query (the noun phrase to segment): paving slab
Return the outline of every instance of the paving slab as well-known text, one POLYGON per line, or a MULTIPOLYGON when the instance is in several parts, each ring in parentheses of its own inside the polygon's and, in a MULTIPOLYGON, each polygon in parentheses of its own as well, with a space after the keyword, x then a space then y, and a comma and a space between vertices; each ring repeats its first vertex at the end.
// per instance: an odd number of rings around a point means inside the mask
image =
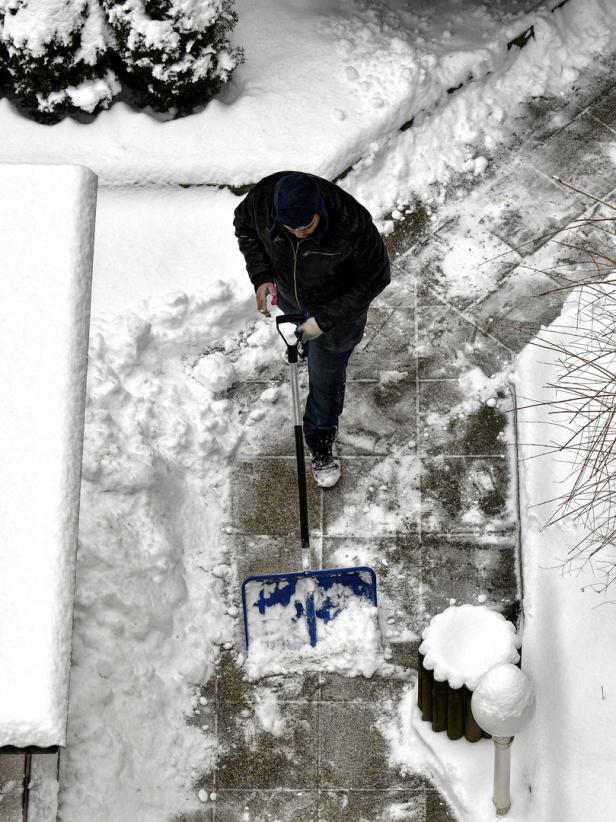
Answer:
POLYGON ((303 703, 314 702, 320 698, 320 687, 321 683, 319 674, 314 673, 267 677, 266 683, 248 681, 242 667, 237 665, 237 656, 231 651, 224 651, 221 655, 221 660, 218 666, 213 688, 202 693, 209 700, 204 715, 207 722, 212 722, 218 711, 229 713, 234 711, 238 714, 247 711, 247 716, 252 715, 255 695, 262 692, 264 687, 275 697, 277 702, 303 703))
POLYGON ((407 249, 404 258, 397 257, 391 257, 391 282, 387 287, 374 301, 371 306, 371 310, 383 311, 404 308, 414 310, 416 304, 415 297, 415 279, 407 276, 404 260, 409 255, 413 253, 412 249, 407 249))
POLYGON ((247 822, 247 820, 258 820, 258 822, 317 822, 318 796, 316 791, 279 789, 270 790, 239 790, 217 789, 215 802, 209 801, 204 809, 192 815, 186 815, 178 818, 177 822, 247 822))
POLYGON ((515 527, 516 517, 511 508, 510 484, 511 480, 509 463, 504 457, 445 457, 440 455, 431 458, 427 457, 422 460, 421 479, 421 532, 474 533, 480 532, 497 533, 512 531, 515 527))
POLYGON ((441 300, 462 310, 495 288, 517 263, 519 256, 494 233, 477 225, 477 219, 471 220, 458 214, 450 215, 405 256, 396 261, 396 266, 411 274, 416 279, 416 297, 418 306, 430 305, 441 300))
POLYGON ((23 804, 24 772, 25 762, 24 754, 0 754, 0 822, 22 822, 23 816, 22 808, 23 804))
POLYGON ((410 670, 397 679, 376 674, 369 679, 360 676, 351 678, 333 674, 321 674, 321 703, 333 703, 372 704, 377 703, 385 699, 399 699, 405 687, 415 682, 416 677, 415 672, 410 670))
POLYGON ((292 456, 295 451, 291 393, 288 379, 282 383, 272 379, 258 381, 242 381, 235 386, 229 396, 236 407, 245 408, 243 434, 237 450, 237 456, 241 459, 249 459, 262 456, 292 456), (277 398, 273 402, 262 399, 265 391, 271 396, 272 390, 277 398), (261 424, 266 417, 268 425, 261 424))
POLYGON ((524 160, 516 160, 494 180, 481 197, 481 206, 477 214, 479 223, 522 256, 530 254, 546 242, 552 234, 567 224, 583 210, 587 204, 582 197, 569 192, 548 177, 547 160, 543 174, 524 160))
POLYGON ((583 211, 574 222, 565 227, 544 245, 526 258, 511 274, 498 290, 471 309, 476 322, 513 352, 517 352, 533 338, 543 326, 549 325, 561 313, 562 305, 574 285, 593 279, 603 279, 611 268, 616 248, 616 212, 602 204, 596 204, 583 211), (597 259, 597 250, 606 258, 597 259))
POLYGON ((434 379, 438 380, 458 378, 462 372, 473 366, 478 366, 488 375, 498 372, 510 358, 510 351, 481 326, 481 322, 474 319, 473 315, 467 314, 462 315, 446 305, 423 306, 418 323, 418 356, 417 375, 420 380, 434 379))
POLYGON ((464 381, 450 379, 441 381, 423 381, 419 382, 418 421, 418 451, 423 456, 439 455, 446 456, 505 456, 507 452, 507 427, 511 420, 509 412, 513 406, 513 399, 505 389, 494 387, 494 393, 484 401, 468 400, 468 389, 464 381))
POLYGON ((441 793, 435 788, 431 789, 427 788, 425 798, 425 819, 431 822, 458 822, 457 817, 449 808, 441 793))
POLYGON ((395 232, 384 239, 390 258, 394 259, 407 253, 409 249, 413 247, 425 233, 430 224, 430 218, 424 204, 419 201, 412 204, 410 208, 411 213, 404 220, 397 223, 395 232))
POLYGON ((365 703, 322 703, 320 710, 320 784, 322 788, 378 789, 419 785, 423 778, 416 776, 404 776, 398 771, 387 767, 387 750, 384 738, 374 725, 380 714, 378 706, 365 703))
POLYGON ((281 720, 284 724, 284 734, 276 735, 263 730, 252 716, 244 717, 227 704, 219 704, 218 721, 218 737, 224 741, 225 751, 219 758, 216 771, 216 789, 270 789, 283 788, 297 791, 316 789, 318 780, 317 773, 317 756, 319 709, 316 704, 300 702, 281 702, 279 706, 281 720))
POLYGON ((319 813, 319 822, 358 822, 358 820, 398 820, 402 822, 422 822, 426 817, 426 791, 424 786, 418 784, 415 788, 406 789, 384 790, 333 790, 320 792, 319 813))
POLYGON ((456 604, 485 604, 508 614, 515 602, 518 583, 515 570, 516 545, 513 537, 480 543, 471 537, 439 533, 431 534, 424 533, 422 537, 422 595, 424 603, 426 624, 431 617, 445 609, 454 599, 456 604))
POLYGON ((370 378, 379 379, 381 372, 396 370, 396 365, 412 362, 415 355, 416 340, 415 325, 415 308, 403 308, 375 309, 378 318, 370 336, 366 335, 359 349, 352 355, 347 371, 348 377, 352 379, 370 378))
MULTIPOLYGON (((229 548, 231 560, 237 573, 237 578, 239 585, 247 576, 271 573, 283 573, 295 571, 301 568, 301 542, 296 536, 280 536, 235 534, 227 536, 227 544, 229 548)), ((321 532, 315 529, 312 533, 313 538, 311 542, 311 563, 314 568, 320 563, 321 532)), ((291 503, 297 505, 294 499, 291 503)))
POLYGON ((412 531, 417 525, 419 506, 418 462, 415 455, 398 455, 385 460, 378 457, 359 457, 342 459, 342 476, 336 486, 323 493, 323 536, 381 536, 398 532, 412 531))
MULTIPOLYGON (((537 148, 527 155, 528 163, 545 175, 559 177, 566 183, 585 193, 599 197, 613 190, 616 184, 616 170, 611 154, 614 141, 614 132, 589 114, 583 113, 561 131, 549 138, 542 147, 537 148)), ((591 199, 577 194, 584 204, 590 203, 591 199)))
POLYGON ((592 65, 576 71, 577 75, 571 84, 569 92, 559 96, 534 96, 514 115, 514 129, 517 135, 512 145, 496 150, 494 158, 496 162, 513 151, 526 151, 533 147, 542 145, 548 138, 565 128, 578 116, 607 94, 614 85, 614 73, 616 69, 616 61, 613 55, 599 55, 592 65))
POLYGON ((587 114, 597 119, 604 125, 616 133, 616 84, 599 98, 600 99, 587 109, 587 114))
MULTIPOLYGON (((338 440, 338 451, 343 456, 355 455, 360 456, 384 456, 400 444, 401 437, 399 423, 400 413, 404 414, 406 409, 384 407, 382 400, 381 383, 374 381, 362 381, 348 380, 346 388, 345 410, 340 420, 338 440)), ((413 413, 407 413, 406 418, 409 433, 407 439, 412 436, 416 421, 413 413)))
MULTIPOLYGON (((239 533, 257 535, 286 536, 299 542, 299 522, 297 488, 297 469, 294 457, 282 458, 263 457, 258 459, 239 461, 235 467, 232 485, 231 513, 232 523, 239 533)), ((310 480, 307 484, 309 522, 312 528, 319 528, 321 520, 321 495, 317 486, 310 480)))

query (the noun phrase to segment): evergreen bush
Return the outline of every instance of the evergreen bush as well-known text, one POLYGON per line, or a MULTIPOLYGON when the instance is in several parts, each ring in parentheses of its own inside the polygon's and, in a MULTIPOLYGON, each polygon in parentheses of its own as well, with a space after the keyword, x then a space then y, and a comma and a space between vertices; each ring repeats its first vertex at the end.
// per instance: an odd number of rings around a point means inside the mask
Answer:
POLYGON ((109 69, 108 44, 111 34, 97 0, 0 0, 0 42, 5 55, 5 92, 18 106, 42 122, 53 122, 70 113, 83 112, 93 113, 106 106, 121 88, 114 73, 109 69))
POLYGON ((242 49, 230 47, 227 35, 238 20, 230 0, 101 0, 107 19, 115 35, 117 63, 115 67, 129 91, 130 102, 139 107, 150 107, 154 110, 174 114, 185 114, 206 103, 229 79, 233 70, 243 59, 242 49))

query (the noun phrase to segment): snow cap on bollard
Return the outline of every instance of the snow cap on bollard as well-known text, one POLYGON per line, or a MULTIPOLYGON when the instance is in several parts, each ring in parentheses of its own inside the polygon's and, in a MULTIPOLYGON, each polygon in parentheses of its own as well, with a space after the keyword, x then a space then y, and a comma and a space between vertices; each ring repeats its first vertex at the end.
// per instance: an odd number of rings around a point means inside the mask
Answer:
POLYGON ((512 737, 521 730, 531 719, 535 710, 535 697, 533 687, 527 676, 514 664, 502 663, 491 667, 479 680, 472 696, 471 705, 472 714, 480 727, 485 731, 495 737, 512 737))

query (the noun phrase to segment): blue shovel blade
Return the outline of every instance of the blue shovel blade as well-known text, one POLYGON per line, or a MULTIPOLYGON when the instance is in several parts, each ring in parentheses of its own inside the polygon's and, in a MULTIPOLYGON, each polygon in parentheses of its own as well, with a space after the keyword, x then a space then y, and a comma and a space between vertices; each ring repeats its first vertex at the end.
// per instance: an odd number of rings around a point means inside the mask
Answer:
POLYGON ((361 567, 252 576, 245 579, 242 586, 242 596, 246 645, 257 638, 269 645, 284 643, 285 647, 299 649, 309 642, 314 648, 319 640, 320 628, 334 619, 353 601, 361 600, 377 607, 376 574, 372 568, 361 567))

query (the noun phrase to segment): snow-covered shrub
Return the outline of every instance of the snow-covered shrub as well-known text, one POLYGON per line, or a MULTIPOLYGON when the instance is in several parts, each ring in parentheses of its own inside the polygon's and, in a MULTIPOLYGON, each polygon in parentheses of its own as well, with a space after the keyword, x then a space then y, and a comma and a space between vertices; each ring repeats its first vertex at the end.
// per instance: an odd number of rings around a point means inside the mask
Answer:
POLYGON ((101 0, 107 19, 115 34, 118 60, 117 67, 122 79, 131 91, 131 102, 139 106, 150 106, 153 110, 176 113, 187 113, 208 101, 230 77, 233 70, 242 60, 242 49, 232 49, 226 36, 238 20, 230 0, 101 0))
POLYGON ((108 41, 110 33, 97 0, 0 0, 0 39, 6 62, 5 93, 21 107, 43 122, 51 122, 65 115, 79 110, 92 113, 107 105, 120 89, 120 84, 108 65, 108 41))

